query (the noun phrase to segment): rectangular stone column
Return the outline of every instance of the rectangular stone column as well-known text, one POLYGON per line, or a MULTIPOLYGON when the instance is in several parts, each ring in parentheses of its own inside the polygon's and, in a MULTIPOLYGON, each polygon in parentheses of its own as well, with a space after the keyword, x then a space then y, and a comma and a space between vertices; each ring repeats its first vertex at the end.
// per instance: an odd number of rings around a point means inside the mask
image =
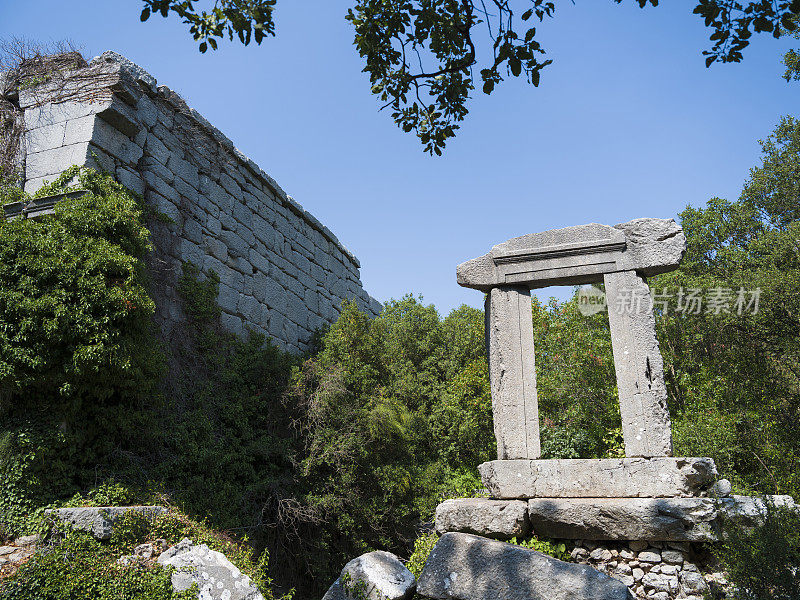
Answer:
POLYGON ((500 286, 491 289, 487 295, 485 308, 487 347, 495 432, 499 459, 538 458, 541 453, 540 446, 531 301, 530 290, 524 287, 500 286))
POLYGON ((652 297, 647 283, 633 271, 604 274, 608 311, 620 406, 626 457, 672 456, 671 424, 667 404, 667 395, 663 371, 663 361, 656 336, 652 297))

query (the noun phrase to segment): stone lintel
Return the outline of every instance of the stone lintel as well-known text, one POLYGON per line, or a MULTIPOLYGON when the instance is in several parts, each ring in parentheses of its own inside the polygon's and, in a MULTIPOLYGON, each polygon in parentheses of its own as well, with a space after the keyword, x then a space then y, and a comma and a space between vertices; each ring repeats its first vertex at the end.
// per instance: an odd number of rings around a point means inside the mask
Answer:
POLYGON ((716 481, 717 473, 714 462, 711 458, 656 457, 650 458, 533 460, 499 460, 482 463, 479 468, 483 483, 489 491, 492 498, 501 499, 557 498, 585 498, 692 497, 707 489, 716 481))
POLYGON ((530 289, 558 285, 578 285, 602 281, 604 274, 625 270, 637 271, 646 277, 676 269, 686 247, 685 237, 680 227, 671 219, 641 218, 612 227, 595 223, 525 235, 494 246, 489 253, 461 264, 457 269, 457 282, 462 286, 487 291, 497 285, 521 285, 530 289))
POLYGON ((485 308, 487 349, 493 408, 494 426, 499 459, 537 459, 540 455, 539 424, 530 290, 523 288, 505 286, 493 288, 487 296, 485 308))

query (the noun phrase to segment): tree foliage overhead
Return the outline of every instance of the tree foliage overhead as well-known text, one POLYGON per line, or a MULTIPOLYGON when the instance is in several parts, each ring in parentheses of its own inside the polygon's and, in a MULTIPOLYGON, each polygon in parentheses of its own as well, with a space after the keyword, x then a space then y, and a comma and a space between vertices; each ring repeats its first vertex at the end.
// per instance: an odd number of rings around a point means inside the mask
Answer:
MULTIPOLYGON (((414 132, 427 152, 439 155, 468 113, 468 102, 475 87, 480 86, 489 95, 505 77, 521 77, 538 87, 542 70, 553 61, 544 57, 545 51, 537 39, 536 23, 555 15, 555 0, 356 0, 345 16, 355 29, 354 45, 365 62, 364 71, 369 74, 371 89, 404 132, 414 132)), ((699 0, 693 12, 700 16, 711 31, 712 48, 703 52, 708 67, 714 62, 740 62, 753 33, 770 33, 775 37, 797 30, 796 18, 800 13, 800 0, 699 0)), ((209 11, 196 8, 197 0, 142 0, 145 5, 140 19, 145 22, 152 14, 177 15, 187 24, 202 53, 218 47, 217 38, 237 38, 246 46, 253 38, 259 45, 266 36, 275 36, 274 10, 277 0, 216 0, 209 11)), ((641 8, 658 5, 658 0, 634 0, 641 8)))

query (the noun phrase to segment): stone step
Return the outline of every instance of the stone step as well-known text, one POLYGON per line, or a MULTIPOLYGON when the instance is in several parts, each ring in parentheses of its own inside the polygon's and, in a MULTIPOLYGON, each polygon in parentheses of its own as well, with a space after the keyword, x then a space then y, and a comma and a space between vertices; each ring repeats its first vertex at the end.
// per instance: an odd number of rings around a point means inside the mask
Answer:
MULTIPOLYGON (((439 533, 457 532, 474 533, 488 537, 503 539, 525 536, 529 531, 538 536, 560 539, 605 540, 644 540, 652 542, 711 542, 718 539, 721 515, 747 526, 753 526, 759 522, 765 509, 764 500, 756 497, 734 495, 726 498, 546 498, 532 499, 526 503, 516 500, 467 499, 447 500, 438 506, 436 512, 436 528, 439 533)), ((776 506, 797 507, 791 496, 766 496, 776 506)))

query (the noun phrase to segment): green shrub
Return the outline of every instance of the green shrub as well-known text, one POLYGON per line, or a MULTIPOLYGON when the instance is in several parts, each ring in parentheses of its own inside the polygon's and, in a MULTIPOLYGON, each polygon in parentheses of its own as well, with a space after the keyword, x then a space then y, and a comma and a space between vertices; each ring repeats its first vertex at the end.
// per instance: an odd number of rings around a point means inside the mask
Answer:
POLYGON ((516 537, 509 540, 509 543, 540 552, 548 555, 563 561, 570 561, 571 557, 565 542, 546 538, 537 538, 535 535, 518 541, 516 537))
POLYGON ((723 524, 724 542, 717 547, 715 552, 735 589, 733 596, 736 600, 796 600, 800 598, 800 513, 795 509, 776 505, 766 500, 762 514, 763 522, 753 527, 741 525, 735 520, 730 520, 723 524))
POLYGON ((410 572, 418 579, 430 554, 438 541, 439 537, 436 533, 428 532, 422 534, 414 541, 414 549, 406 565, 410 572))
MULTIPOLYGON (((115 463, 115 469, 124 471, 128 448, 145 445, 150 436, 158 379, 163 370, 163 356, 152 330, 153 303, 148 294, 143 258, 150 249, 149 234, 144 225, 139 199, 104 174, 72 168, 36 195, 42 195, 75 189, 87 190, 85 196, 59 201, 54 214, 34 220, 20 219, 0 222, 0 447, 0 520, 10 532, 19 532, 27 514, 35 508, 77 492, 115 463), (77 176, 77 184, 68 184, 77 176)), ((23 193, 3 188, 0 203, 29 198, 23 193)))
POLYGON ((292 593, 277 597, 272 590, 272 580, 267 576, 268 556, 265 552, 258 560, 254 559, 252 548, 221 535, 203 523, 197 522, 174 510, 151 519, 135 511, 130 511, 117 521, 111 540, 107 543, 98 542, 87 533, 70 529, 60 524, 50 524, 45 545, 11 577, 0 584, 0 597, 9 600, 68 600, 88 598, 106 600, 189 600, 197 597, 197 587, 180 593, 173 592, 170 577, 170 571, 157 564, 123 566, 116 562, 120 556, 130 554, 137 545, 163 537, 170 546, 186 537, 198 544, 203 543, 223 554, 258 586, 266 600, 291 600, 292 593))

